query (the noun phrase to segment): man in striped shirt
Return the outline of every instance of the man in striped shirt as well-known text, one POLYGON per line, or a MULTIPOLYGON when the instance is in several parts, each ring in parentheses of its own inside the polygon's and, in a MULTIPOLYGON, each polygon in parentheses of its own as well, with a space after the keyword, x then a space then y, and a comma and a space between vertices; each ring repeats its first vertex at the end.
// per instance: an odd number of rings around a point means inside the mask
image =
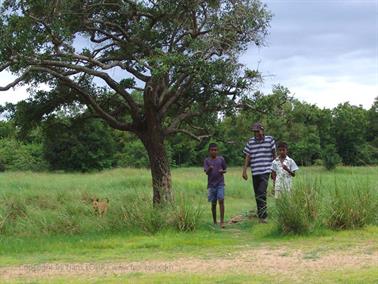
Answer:
POLYGON ((268 181, 271 171, 272 162, 275 158, 276 154, 275 149, 275 142, 272 136, 264 136, 264 127, 258 122, 253 124, 251 129, 254 133, 254 137, 252 137, 246 145, 243 152, 245 155, 245 160, 242 177, 246 180, 248 179, 247 171, 247 167, 250 166, 252 171, 253 188, 254 190, 259 218, 261 222, 266 223, 267 213, 266 202, 268 181))

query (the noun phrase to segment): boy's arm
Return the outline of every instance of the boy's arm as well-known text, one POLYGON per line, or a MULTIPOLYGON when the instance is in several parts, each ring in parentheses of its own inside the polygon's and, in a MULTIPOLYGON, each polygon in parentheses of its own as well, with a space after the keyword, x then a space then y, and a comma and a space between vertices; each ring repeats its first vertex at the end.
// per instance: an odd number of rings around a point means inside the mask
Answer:
POLYGON ((271 172, 271 177, 274 182, 276 179, 277 174, 276 173, 273 169, 271 172))
POLYGON ((276 163, 277 162, 273 161, 271 167, 271 177, 274 182, 276 179, 277 173, 276 175, 277 166, 276 168, 276 163))
POLYGON ((276 146, 275 141, 272 137, 271 149, 272 155, 272 161, 274 161, 276 157, 276 146))
POLYGON ((212 171, 213 167, 214 166, 209 165, 207 158, 204 162, 204 170, 207 175, 212 171))
POLYGON ((242 176, 244 180, 247 180, 248 179, 247 170, 248 165, 249 167, 250 161, 250 155, 246 154, 244 163, 242 176))
POLYGON ((290 167, 292 173, 291 176, 294 177, 295 177, 295 174, 298 169, 299 169, 297 165, 294 160, 291 160, 290 167))
POLYGON ((275 171, 272 169, 271 173, 271 177, 273 182, 272 181, 273 185, 272 192, 271 192, 273 196, 275 191, 276 177, 277 175, 275 171))
POLYGON ((285 171, 287 171, 293 178, 295 175, 295 171, 290 170, 287 166, 283 164, 283 166, 282 166, 285 171))
POLYGON ((222 156, 222 169, 218 171, 221 173, 222 174, 223 174, 227 172, 227 166, 224 158, 222 156))

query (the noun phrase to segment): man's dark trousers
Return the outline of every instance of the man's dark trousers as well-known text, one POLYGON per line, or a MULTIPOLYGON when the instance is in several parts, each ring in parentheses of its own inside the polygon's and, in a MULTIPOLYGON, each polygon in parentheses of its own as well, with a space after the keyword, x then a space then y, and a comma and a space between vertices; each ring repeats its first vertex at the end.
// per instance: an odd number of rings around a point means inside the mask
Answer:
POLYGON ((266 174, 257 175, 253 175, 253 186, 255 194, 256 201, 258 213, 258 218, 263 219, 267 218, 267 208, 266 204, 267 194, 267 190, 268 182, 270 174, 266 172, 266 174))

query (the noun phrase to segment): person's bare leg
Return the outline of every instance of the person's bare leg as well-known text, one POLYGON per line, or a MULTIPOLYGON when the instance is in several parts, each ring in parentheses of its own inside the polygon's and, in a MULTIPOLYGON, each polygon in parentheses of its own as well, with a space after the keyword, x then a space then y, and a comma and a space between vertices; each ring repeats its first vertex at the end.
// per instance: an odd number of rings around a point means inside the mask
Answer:
POLYGON ((216 205, 217 205, 216 201, 214 202, 212 202, 211 208, 213 220, 214 225, 215 224, 217 224, 216 215, 216 205))
POLYGON ((224 200, 219 200, 218 203, 219 201, 220 213, 220 224, 221 228, 224 228, 224 200))

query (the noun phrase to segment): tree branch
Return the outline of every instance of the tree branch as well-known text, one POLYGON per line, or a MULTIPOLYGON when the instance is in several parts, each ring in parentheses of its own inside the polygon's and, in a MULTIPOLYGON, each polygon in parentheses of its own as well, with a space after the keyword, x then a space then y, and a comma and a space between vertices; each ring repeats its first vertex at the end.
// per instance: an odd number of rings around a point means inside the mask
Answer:
POLYGON ((120 122, 100 107, 92 96, 82 88, 74 82, 68 78, 62 75, 57 71, 50 68, 39 66, 32 66, 29 70, 44 72, 49 74, 55 77, 65 84, 78 92, 82 98, 86 101, 88 105, 92 107, 97 114, 106 121, 114 128, 121 130, 134 132, 137 129, 134 129, 133 124, 120 122))
POLYGON ((180 114, 176 117, 175 118, 172 122, 168 128, 168 129, 173 128, 171 129, 175 129, 180 126, 181 123, 187 119, 197 116, 201 115, 201 112, 192 112, 188 111, 190 112, 185 112, 180 114))
POLYGON ((11 64, 12 63, 8 62, 6 63, 5 63, 1 65, 0 66, 0 72, 1 72, 8 68, 11 64))
POLYGON ((162 117, 164 116, 170 106, 178 100, 178 99, 187 89, 189 87, 192 80, 189 74, 183 74, 177 79, 176 83, 171 86, 167 92, 163 93, 159 101, 159 116, 162 117), (187 80, 185 83, 183 81, 187 80))
POLYGON ((99 48, 93 50, 92 53, 92 57, 95 58, 101 51, 102 53, 102 51, 114 46, 118 46, 114 43, 109 43, 111 44, 107 44, 99 48))
POLYGON ((176 133, 182 133, 187 135, 191 137, 192 138, 197 139, 195 140, 200 141, 206 138, 212 137, 211 136, 210 134, 202 135, 197 135, 188 130, 184 129, 170 129, 169 131, 165 132, 166 135, 170 135, 176 133))
POLYGON ((0 91, 5 91, 9 90, 9 89, 14 87, 19 83, 23 81, 27 76, 30 71, 30 69, 26 71, 21 75, 21 76, 17 78, 12 82, 5 86, 0 86, 0 91))
POLYGON ((84 66, 71 64, 63 62, 51 60, 40 60, 36 62, 32 60, 32 65, 41 66, 50 66, 67 68, 86 73, 87 74, 98 77, 104 80, 108 85, 110 87, 124 98, 130 107, 130 111, 132 116, 135 120, 139 119, 139 107, 135 102, 130 94, 126 91, 115 81, 110 77, 107 73, 94 70, 90 68, 84 66))
POLYGON ((91 36, 91 41, 96 42, 94 43, 99 43, 103 42, 107 40, 113 40, 120 43, 127 44, 127 41, 126 41, 122 39, 117 36, 105 31, 94 27, 86 26, 86 27, 88 31, 92 31, 93 33, 91 36), (96 32, 101 34, 105 36, 104 37, 100 39, 97 39, 96 40, 95 35, 96 32))

